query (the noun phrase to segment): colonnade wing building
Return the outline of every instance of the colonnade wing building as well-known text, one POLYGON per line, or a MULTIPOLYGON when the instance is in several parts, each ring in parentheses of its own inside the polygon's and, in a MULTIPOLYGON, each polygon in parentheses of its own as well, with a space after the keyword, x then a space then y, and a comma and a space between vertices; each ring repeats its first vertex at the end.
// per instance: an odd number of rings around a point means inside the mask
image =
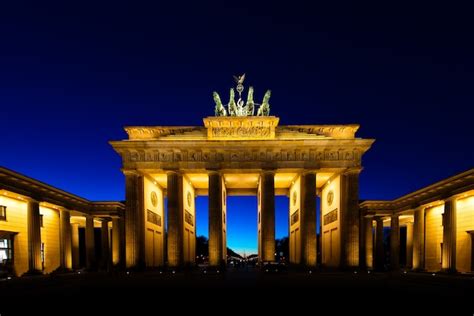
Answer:
POLYGON ((260 262, 275 261, 275 195, 290 196, 289 218, 290 248, 290 259, 292 263, 313 266, 317 264, 316 209, 316 196, 321 195, 322 239, 322 264, 335 267, 359 265, 359 178, 362 157, 375 140, 355 138, 358 125, 324 125, 278 126, 279 118, 271 116, 218 116, 204 118, 204 126, 191 126, 169 127, 161 126, 124 128, 130 137, 126 140, 109 142, 122 158, 123 169, 126 179, 126 194, 125 229, 127 267, 157 266, 164 262, 164 240, 161 230, 164 213, 163 197, 167 197, 168 216, 167 261, 171 267, 194 262, 195 254, 195 196, 206 194, 209 198, 209 258, 211 266, 226 263, 226 197, 230 195, 256 195, 258 199, 258 222, 255 227, 258 231, 258 253, 260 262))
POLYGON ((404 196, 392 201, 365 201, 361 203, 361 264, 368 268, 383 269, 388 265, 395 270, 399 269, 401 263, 406 267, 421 271, 469 272, 474 271, 474 168, 404 196), (384 228, 390 227, 390 245, 384 247, 384 228), (390 253, 390 258, 385 258, 386 252, 390 253))
POLYGON ((50 273, 56 271, 69 271, 73 269, 87 268, 92 269, 101 268, 106 269, 110 266, 119 264, 125 254, 121 246, 124 242, 123 226, 124 204, 119 202, 93 202, 64 191, 5 168, 0 167, 0 274, 16 275, 44 273, 50 273))

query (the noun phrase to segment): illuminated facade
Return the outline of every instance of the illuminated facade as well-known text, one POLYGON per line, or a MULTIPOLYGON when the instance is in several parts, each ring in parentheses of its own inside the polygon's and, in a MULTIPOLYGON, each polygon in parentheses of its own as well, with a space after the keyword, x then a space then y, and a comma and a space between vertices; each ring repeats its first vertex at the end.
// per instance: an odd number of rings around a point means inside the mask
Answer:
POLYGON ((113 266, 119 266, 122 259, 125 255, 122 228, 124 205, 118 202, 92 202, 4 168, 0 167, 0 274, 15 275, 49 273, 56 271, 69 271, 82 268, 95 269, 107 269, 113 266))
POLYGON ((397 270, 400 266, 400 257, 405 257, 404 263, 406 267, 421 271, 469 272, 474 271, 473 249, 474 223, 474 169, 467 171, 392 201, 366 201, 361 203, 361 226, 364 230, 361 234, 364 239, 361 243, 361 261, 366 267, 382 269, 387 262, 392 270, 397 270), (390 227, 390 258, 384 258, 383 227, 390 227), (401 253, 400 237, 402 230, 406 242, 403 248, 405 253, 401 253))
POLYGON ((322 237, 322 265, 334 267, 355 267, 359 265, 359 208, 358 189, 362 155, 372 146, 373 140, 356 138, 357 125, 313 125, 279 126, 279 118, 272 116, 218 116, 204 118, 204 126, 186 126, 174 127, 154 126, 125 127, 129 139, 109 142, 122 158, 123 169, 126 179, 126 208, 125 215, 127 268, 139 268, 159 265, 164 263, 164 210, 163 197, 167 197, 168 212, 167 225, 167 261, 170 266, 179 266, 195 262, 195 196, 206 194, 209 198, 209 259, 211 265, 217 266, 226 263, 226 197, 232 195, 256 195, 258 199, 258 252, 260 261, 270 262, 275 260, 275 195, 290 196, 289 218, 290 248, 290 259, 292 263, 313 266, 317 265, 316 210, 316 197, 321 195, 322 237), (158 223, 150 223, 150 215, 159 219, 158 223))
POLYGON ((256 195, 258 199, 258 223, 254 226, 258 231, 258 248, 260 262, 275 261, 275 195, 289 196, 289 231, 290 263, 309 266, 354 267, 397 270, 402 266, 418 271, 474 272, 474 168, 392 201, 366 201, 358 203, 358 180, 362 155, 374 141, 355 138, 356 126, 279 126, 277 117, 213 117, 204 119, 204 127, 127 127, 128 140, 111 142, 123 160, 123 170, 126 180, 126 205, 118 202, 92 202, 4 168, 0 168, 0 274, 47 273, 80 269, 151 268, 167 265, 175 267, 194 263, 196 222, 195 196, 209 195, 209 262, 215 266, 226 264, 226 200, 228 195, 256 195), (316 197, 320 197, 321 235, 319 244, 316 235, 316 197), (384 245, 384 226, 386 234, 390 230, 390 244, 384 245), (165 198, 167 198, 168 215, 165 219, 165 198), (321 253, 321 261, 317 263, 317 252, 321 253), (165 233, 165 220, 169 229, 165 233))
POLYGON ((473 272, 474 262, 474 169, 445 180, 393 201, 359 201, 359 176, 363 156, 375 140, 356 138, 359 125, 279 125, 279 117, 270 116, 270 91, 266 92, 261 105, 253 102, 253 88, 249 88, 247 102, 242 101, 244 75, 236 77, 238 98, 235 102, 235 91, 231 89, 229 104, 223 105, 218 94, 214 93, 216 116, 203 119, 204 126, 143 126, 125 127, 129 139, 109 142, 121 158, 126 187, 126 203, 112 202, 92 202, 0 167, 0 267, 17 275, 28 273, 48 273, 85 267, 90 269, 118 267, 136 269, 193 265, 196 257, 196 216, 195 197, 205 195, 209 200, 209 265, 217 267, 226 264, 227 251, 226 199, 232 195, 257 195, 258 258, 262 263, 275 261, 275 195, 289 196, 289 262, 297 265, 342 268, 399 269, 401 264, 416 270, 473 272), (390 247, 384 245, 384 226, 390 227, 390 247), (316 235, 316 218, 320 214, 320 241, 316 235), (390 262, 385 259, 386 248, 390 248, 390 262), (320 208, 317 212, 318 197, 320 208))

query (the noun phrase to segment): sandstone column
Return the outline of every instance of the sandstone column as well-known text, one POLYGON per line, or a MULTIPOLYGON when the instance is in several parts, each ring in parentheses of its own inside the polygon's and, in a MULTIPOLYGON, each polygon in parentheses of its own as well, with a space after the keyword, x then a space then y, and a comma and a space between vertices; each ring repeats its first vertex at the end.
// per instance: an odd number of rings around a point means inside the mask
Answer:
POLYGON ((73 223, 71 228, 71 234, 72 248, 71 253, 72 251, 72 268, 77 270, 80 266, 80 259, 79 238, 79 224, 77 223, 73 223))
POLYGON ((113 266, 120 266, 123 260, 121 248, 123 248, 123 242, 121 236, 122 234, 121 219, 117 217, 113 217, 115 218, 112 218, 112 262, 113 266))
POLYGON ((341 194, 340 217, 341 239, 341 267, 359 267, 359 224, 360 218, 359 213, 359 177, 360 169, 351 169, 341 175, 341 194))
POLYGON ((399 215, 394 213, 391 217, 391 221, 390 242, 390 255, 391 269, 394 270, 398 270, 400 267, 399 261, 400 261, 399 257, 400 247, 400 236, 399 219, 399 215))
POLYGON ((316 266, 317 260, 316 226, 316 174, 313 172, 308 172, 301 175, 301 212, 300 210, 301 218, 300 226, 301 234, 301 262, 308 266, 316 266))
POLYGON ((224 251, 223 236, 223 207, 222 196, 223 192, 222 187, 222 178, 218 171, 210 171, 208 176, 209 178, 209 245, 209 264, 212 266, 218 266, 223 263, 224 256, 223 249, 224 251))
POLYGON ((424 226, 425 218, 425 212, 424 208, 417 208, 414 213, 414 220, 413 243, 413 269, 418 270, 424 270, 424 240, 425 230, 424 226))
POLYGON ((125 225, 125 217, 121 217, 119 220, 120 234, 120 258, 119 265, 122 269, 126 267, 126 235, 125 230, 126 232, 125 225))
POLYGON ((27 217, 28 239, 28 260, 29 268, 28 273, 33 274, 42 273, 41 248, 41 233, 40 220, 39 203, 34 200, 29 200, 27 206, 27 217))
POLYGON ((68 210, 62 209, 60 211, 60 265, 63 270, 68 270, 72 269, 72 239, 71 232, 70 213, 68 210))
POLYGON ((365 257, 360 259, 363 260, 363 267, 367 269, 372 269, 373 267, 373 221, 372 217, 364 217, 363 219, 363 223, 364 227, 362 237, 363 235, 363 243, 360 245, 363 245, 365 254, 365 257))
POLYGON ((456 206, 456 200, 453 198, 446 200, 444 205, 443 226, 443 237, 442 260, 442 267, 443 271, 450 272, 456 272, 456 240, 457 228, 456 217, 457 213, 456 206))
POLYGON ((94 220, 93 216, 89 215, 86 215, 85 241, 86 255, 86 267, 88 270, 95 269, 96 267, 95 249, 94 226, 94 220))
POLYGON ((144 185, 143 176, 134 171, 125 171, 126 185, 126 201, 125 218, 126 262, 126 268, 140 269, 145 267, 145 247, 144 196, 144 185))
POLYGON ((101 224, 101 268, 105 270, 107 270, 109 266, 110 257, 109 252, 109 234, 108 219, 102 219, 101 224))
POLYGON ((264 170, 261 174, 261 195, 260 199, 261 203, 261 251, 262 256, 261 261, 275 261, 275 197, 274 178, 275 172, 272 170, 264 170))
POLYGON ((167 184, 168 230, 168 244, 167 248, 168 254, 168 263, 170 267, 176 267, 180 266, 184 263, 183 234, 184 219, 183 216, 183 180, 182 175, 175 171, 168 171, 167 176, 167 184))
POLYGON ((375 253, 375 269, 378 270, 382 270, 384 269, 385 257, 384 251, 383 236, 383 218, 381 217, 377 217, 376 220, 376 234, 375 239, 376 237, 375 246, 376 246, 375 253))
POLYGON ((406 267, 408 268, 412 268, 413 266, 413 226, 414 226, 412 222, 408 222, 406 226, 407 235, 406 242, 406 267))

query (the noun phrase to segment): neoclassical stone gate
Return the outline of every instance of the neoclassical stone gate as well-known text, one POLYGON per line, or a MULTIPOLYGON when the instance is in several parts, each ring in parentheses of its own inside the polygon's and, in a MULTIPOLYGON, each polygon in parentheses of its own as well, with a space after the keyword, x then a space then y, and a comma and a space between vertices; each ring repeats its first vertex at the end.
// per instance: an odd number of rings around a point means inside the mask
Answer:
POLYGON ((209 252, 211 265, 217 265, 226 259, 226 196, 231 195, 258 195, 258 230, 259 260, 273 262, 275 250, 275 195, 286 195, 290 197, 290 262, 316 265, 316 196, 321 195, 322 239, 322 264, 329 266, 357 266, 359 242, 358 182, 362 156, 370 147, 374 140, 355 138, 358 125, 320 125, 278 126, 278 117, 250 116, 246 117, 208 117, 204 119, 204 126, 185 126, 175 127, 153 126, 125 127, 129 139, 110 143, 121 156, 126 182, 126 254, 128 267, 143 266, 158 266, 164 264, 164 250, 166 245, 169 266, 177 266, 195 261, 195 211, 194 200, 197 195, 209 195, 209 252), (164 200, 167 196, 168 218, 168 232, 167 245, 164 244, 164 200))
POLYGON ((204 126, 143 126, 125 127, 129 139, 109 142, 121 156, 126 180, 126 267, 159 266, 165 264, 165 248, 168 266, 178 266, 195 262, 195 196, 209 195, 209 260, 211 265, 220 265, 226 261, 226 197, 230 195, 258 195, 258 253, 260 261, 275 261, 275 195, 290 196, 289 218, 290 258, 291 263, 313 266, 317 264, 316 214, 316 195, 321 196, 322 246, 322 264, 328 266, 357 266, 359 262, 359 214, 358 187, 362 156, 375 140, 355 138, 359 125, 299 125, 279 126, 279 117, 269 116, 270 90, 266 93, 261 105, 254 103, 252 87, 245 104, 242 97, 244 75, 236 78, 239 99, 235 102, 233 88, 227 110, 215 92, 216 116, 204 118, 204 126), (168 219, 164 217, 164 197, 167 197, 168 219), (166 219, 168 228, 166 242, 164 224, 166 219), (256 117, 253 109, 259 105, 256 117))

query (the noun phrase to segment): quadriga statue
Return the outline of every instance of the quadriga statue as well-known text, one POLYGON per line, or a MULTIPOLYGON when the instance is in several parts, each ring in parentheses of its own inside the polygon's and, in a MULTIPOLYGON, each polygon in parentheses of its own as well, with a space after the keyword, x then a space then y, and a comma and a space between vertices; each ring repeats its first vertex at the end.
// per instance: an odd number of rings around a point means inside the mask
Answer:
POLYGON ((271 96, 271 91, 269 90, 267 90, 264 96, 263 101, 258 110, 257 115, 258 116, 269 116, 270 110, 269 100, 271 96))

